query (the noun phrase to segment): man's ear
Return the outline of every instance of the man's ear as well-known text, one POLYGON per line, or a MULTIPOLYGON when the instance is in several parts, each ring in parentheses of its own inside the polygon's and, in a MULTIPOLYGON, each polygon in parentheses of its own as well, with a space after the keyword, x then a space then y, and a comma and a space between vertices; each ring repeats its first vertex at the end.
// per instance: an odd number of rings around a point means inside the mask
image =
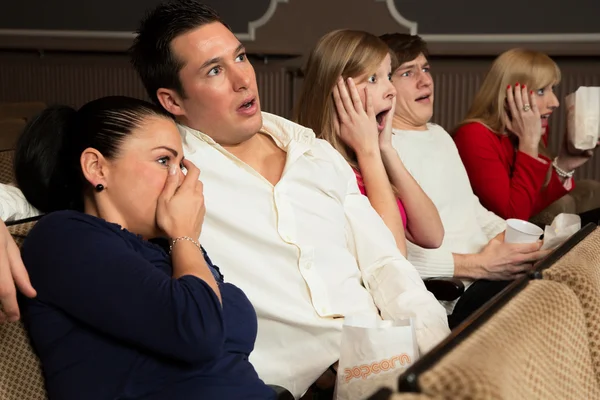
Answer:
POLYGON ((102 154, 97 150, 93 148, 87 148, 81 153, 80 161, 82 172, 86 180, 94 187, 101 183, 104 187, 108 187, 109 166, 108 162, 102 154))
POLYGON ((185 111, 182 100, 178 93, 171 89, 159 88, 156 93, 158 100, 164 109, 174 116, 180 116, 185 115, 185 111))

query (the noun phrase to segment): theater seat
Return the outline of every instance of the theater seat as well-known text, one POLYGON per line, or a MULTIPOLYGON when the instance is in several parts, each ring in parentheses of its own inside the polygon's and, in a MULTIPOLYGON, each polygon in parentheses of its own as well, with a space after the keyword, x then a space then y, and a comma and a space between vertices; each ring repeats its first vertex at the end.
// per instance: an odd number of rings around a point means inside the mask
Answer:
POLYGON ((14 183, 15 179, 14 174, 13 162, 14 156, 14 150, 7 150, 3 151, 0 151, 0 183, 7 184, 14 183))
MULTIPOLYGON (((546 280, 533 280, 488 319, 446 351, 442 351, 443 344, 413 365, 412 369, 438 351, 442 355, 410 380, 417 383, 418 392, 429 397, 460 400, 477 399, 511 400, 516 399, 540 400, 553 399, 600 399, 600 387, 594 371, 586 327, 586 316, 577 296, 564 284, 546 280)), ((400 378, 403 383, 409 374, 410 369, 400 378)), ((454 340, 449 338, 448 346, 454 340)))
POLYGON ((452 301, 458 299, 464 292, 464 284, 459 278, 445 277, 438 277, 436 278, 432 278, 424 279, 425 287, 440 301, 452 301))
MULTIPOLYGON (((28 336, 21 321, 0 325, 0 400, 42 400, 47 399, 40 363, 30 344, 28 336)), ((36 221, 30 221, 22 224, 18 223, 7 227, 20 248, 25 237, 36 221)))
POLYGON ((563 284, 573 291, 582 306, 586 320, 586 325, 591 352, 596 375, 600 382, 600 227, 594 230, 559 260, 547 269, 541 271, 543 278, 563 284))
POLYGON ((21 322, 0 324, 0 400, 42 400, 47 398, 40 364, 30 345, 27 334, 21 322))

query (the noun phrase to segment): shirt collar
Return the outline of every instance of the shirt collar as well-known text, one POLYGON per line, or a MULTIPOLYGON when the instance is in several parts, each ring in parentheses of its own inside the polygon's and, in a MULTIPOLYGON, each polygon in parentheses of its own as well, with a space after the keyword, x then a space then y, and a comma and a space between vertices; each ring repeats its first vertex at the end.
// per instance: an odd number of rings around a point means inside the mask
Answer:
MULTIPOLYGON (((266 112, 262 112, 263 120, 263 125, 260 132, 271 136, 277 145, 279 147, 288 152, 301 150, 301 154, 312 154, 311 149, 316 140, 316 136, 312 130, 281 117, 266 112)), ((184 145, 189 148, 187 145, 187 134, 191 134, 202 141, 212 146, 221 146, 208 135, 202 132, 178 123, 177 125, 181 134, 184 145)))

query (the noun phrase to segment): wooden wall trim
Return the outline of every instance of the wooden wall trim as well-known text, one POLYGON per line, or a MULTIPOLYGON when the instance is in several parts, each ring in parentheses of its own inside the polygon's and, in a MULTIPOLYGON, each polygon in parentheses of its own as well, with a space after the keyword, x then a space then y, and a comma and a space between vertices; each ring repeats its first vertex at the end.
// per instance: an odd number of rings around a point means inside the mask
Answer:
MULTIPOLYGON (((437 38, 433 35, 426 35, 422 36, 428 43, 432 55, 447 56, 495 56, 511 48, 518 47, 525 47, 535 50, 544 52, 552 56, 600 56, 600 33, 597 38, 593 35, 586 40, 576 37, 571 41, 525 41, 521 40, 489 41, 481 41, 476 38, 458 41, 437 38)), ((134 36, 128 37, 124 35, 106 36, 45 35, 36 35, 32 33, 3 32, 0 29, 0 50, 68 51, 79 52, 96 52, 125 53, 132 43, 134 36)), ((250 52, 261 53, 281 53, 278 49, 261 49, 260 44, 242 41, 249 46, 250 52)))
MULTIPOLYGON (((418 21, 412 21, 401 14, 393 0, 304 0, 270 0, 269 6, 261 17, 247 23, 247 30, 235 33, 246 46, 248 51, 255 54, 288 54, 298 56, 306 55, 321 35, 334 29, 343 28, 363 29, 378 34, 392 31, 418 33, 418 21)), ((544 34, 431 34, 423 32, 422 37, 428 42, 432 55, 449 56, 495 56, 508 49, 516 47, 526 47, 547 53, 552 56, 600 56, 600 33, 544 34)), ((0 29, 0 49, 47 51, 104 52, 126 52, 136 35, 132 32, 0 29)))

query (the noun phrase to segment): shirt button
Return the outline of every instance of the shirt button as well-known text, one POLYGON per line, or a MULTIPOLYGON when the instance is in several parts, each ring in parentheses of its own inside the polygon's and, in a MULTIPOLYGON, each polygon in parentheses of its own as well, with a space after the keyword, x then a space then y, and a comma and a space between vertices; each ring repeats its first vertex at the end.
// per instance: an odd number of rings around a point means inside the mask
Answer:
POLYGON ((285 241, 290 242, 291 242, 291 237, 288 235, 284 235, 284 237, 283 237, 285 241))
POLYGON ((328 312, 329 311, 325 308, 321 308, 321 313, 322 315, 326 315, 328 312))
POLYGON ((311 261, 308 261, 304 263, 304 268, 306 269, 310 269, 312 266, 313 265, 311 261))

